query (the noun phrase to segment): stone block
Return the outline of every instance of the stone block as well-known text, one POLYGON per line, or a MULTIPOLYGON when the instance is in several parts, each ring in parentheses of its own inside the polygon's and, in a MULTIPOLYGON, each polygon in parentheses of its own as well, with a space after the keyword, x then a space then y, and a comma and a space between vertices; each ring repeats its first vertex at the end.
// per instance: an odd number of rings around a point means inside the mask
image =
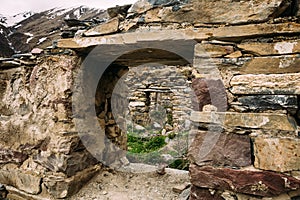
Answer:
POLYGON ((289 33, 296 33, 300 32, 300 25, 296 23, 292 23, 271 24, 254 24, 235 26, 221 27, 217 29, 215 29, 207 30, 208 33, 211 33, 211 36, 215 37, 215 39, 219 39, 231 41, 241 41, 241 40, 255 36, 257 37, 259 36, 263 36, 274 35, 274 33, 278 34, 289 33))
POLYGON ((235 192, 240 193, 260 196, 269 197, 277 196, 284 193, 291 191, 296 190, 300 188, 300 180, 294 178, 290 176, 284 174, 266 171, 241 170, 226 168, 200 167, 196 165, 192 164, 190 167, 191 182, 194 186, 203 188, 219 190, 226 190, 235 192))
POLYGON ((83 151, 75 152, 74 152, 69 155, 67 155, 59 153, 56 154, 52 152, 43 152, 43 151, 34 158, 34 161, 39 164, 53 172, 60 172, 65 173, 68 177, 71 176, 84 169, 94 165, 99 162, 86 150, 83 151))
POLYGON ((243 128, 258 129, 275 130, 293 131, 297 130, 296 123, 292 118, 288 118, 288 116, 284 114, 262 113, 246 113, 224 112, 192 112, 191 119, 193 122, 197 122, 205 124, 216 125, 220 125, 225 128, 236 127, 243 128))
POLYGON ((73 49, 84 48, 99 45, 122 44, 135 44, 141 42, 153 41, 174 40, 182 41, 191 40, 203 40, 208 39, 212 37, 219 40, 240 41, 247 38, 262 36, 270 36, 276 34, 292 34, 300 33, 300 25, 296 23, 290 22, 289 23, 271 24, 254 24, 234 26, 228 26, 216 28, 200 28, 196 30, 187 29, 179 30, 166 30, 147 32, 137 32, 112 35, 95 37, 91 40, 90 38, 81 38, 63 39, 59 40, 57 46, 60 48, 69 48, 73 49))
POLYGON ((29 194, 39 194, 41 191, 41 184, 42 178, 35 175, 31 172, 27 172, 15 169, 10 169, 12 170, 0 170, 0 183, 7 185, 10 185, 16 188, 29 194))
POLYGON ((154 7, 153 6, 148 0, 139 0, 133 4, 129 10, 129 13, 143 13, 148 10, 154 7))
POLYGON ((262 111, 271 110, 280 110, 285 109, 283 110, 288 110, 290 113, 295 114, 298 108, 297 96, 295 95, 257 95, 253 96, 245 96, 238 98, 237 102, 247 110, 258 112, 262 111))
POLYGON ((129 4, 126 5, 113 7, 107 9, 107 12, 111 19, 112 18, 120 16, 125 17, 126 17, 128 10, 132 5, 131 4, 127 5, 129 4))
POLYGON ((300 41, 298 40, 294 40, 296 41, 285 41, 273 43, 254 42, 250 43, 243 43, 238 45, 238 49, 239 48, 250 53, 252 53, 256 55, 266 56, 269 55, 282 55, 287 54, 300 53, 300 41))
MULTIPOLYGON (((192 137, 193 137, 189 151, 189 156, 191 160, 195 163, 200 166, 207 165, 220 166, 243 167, 251 165, 251 149, 250 140, 249 136, 245 135, 240 135, 229 133, 217 133, 213 136, 217 138, 216 143, 209 148, 207 146, 207 139, 212 135, 216 133, 200 131, 195 133, 192 137)), ((214 140, 210 140, 209 145, 212 141, 214 140)))
MULTIPOLYGON (((239 70, 241 74, 275 74, 292 73, 296 73, 300 72, 299 66, 300 62, 300 58, 297 56, 293 55, 291 56, 285 56, 271 57, 273 56, 267 57, 256 57, 254 58, 250 61, 244 64, 239 70)), ((263 49, 262 47, 259 48, 263 49)))
POLYGON ((194 96, 192 100, 193 109, 198 111, 202 111, 204 106, 210 104, 216 107, 218 111, 222 112, 227 110, 227 97, 224 86, 222 80, 205 79, 201 78, 197 78, 192 81, 192 88, 194 92, 194 96))
POLYGON ((55 198, 61 199, 64 198, 69 197, 77 192, 99 171, 101 167, 99 166, 93 166, 75 174, 74 176, 68 178, 68 177, 61 176, 61 174, 57 174, 53 176, 49 176, 45 178, 44 177, 43 183, 46 187, 48 191, 49 194, 55 198))
POLYGON ((195 55, 196 57, 209 58, 222 57, 229 54, 233 53, 234 51, 233 47, 231 46, 216 45, 212 44, 196 44, 195 49, 195 55))
POLYGON ((255 167, 260 169, 284 172, 300 170, 300 139, 296 138, 275 138, 259 136, 253 139, 254 147, 255 167))
POLYGON ((270 94, 280 95, 284 94, 289 95, 300 95, 300 84, 299 80, 300 76, 300 73, 288 73, 286 74, 271 74, 267 75, 263 74, 256 75, 252 74, 244 75, 240 75, 234 76, 230 82, 231 87, 230 91, 234 94, 265 94, 272 95, 270 94))
MULTIPOLYGON (((191 0, 190 4, 184 5, 175 10, 171 7, 163 8, 161 12, 158 14, 160 21, 165 22, 177 22, 204 23, 223 24, 227 23, 232 24, 237 24, 251 22, 255 21, 259 22, 267 20, 270 16, 274 16, 279 15, 282 10, 282 7, 290 4, 290 2, 284 2, 283 4, 281 0, 273 0, 267 3, 266 4, 264 0, 260 0, 252 3, 241 1, 235 1, 229 2, 225 0, 221 0, 216 3, 208 0, 201 1, 195 0, 191 0), (239 8, 239 12, 240 13, 236 14, 236 8, 239 8)), ((153 10, 149 10, 146 14, 146 15, 153 10)), ((150 22, 151 17, 148 17, 150 22)))
POLYGON ((84 36, 99 36, 103 35, 110 34, 117 32, 119 29, 119 19, 116 17, 106 22, 88 30, 89 31, 84 32, 84 36))

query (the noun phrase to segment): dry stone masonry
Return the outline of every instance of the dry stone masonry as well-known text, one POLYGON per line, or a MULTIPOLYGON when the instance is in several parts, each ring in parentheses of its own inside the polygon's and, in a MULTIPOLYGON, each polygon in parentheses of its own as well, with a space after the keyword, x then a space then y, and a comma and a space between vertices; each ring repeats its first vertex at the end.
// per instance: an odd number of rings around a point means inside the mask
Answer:
MULTIPOLYGON (((187 0, 183 1, 165 0, 140 0, 133 5, 119 6, 107 10, 110 19, 101 21, 87 30, 77 32, 75 37, 66 37, 55 43, 55 49, 69 55, 44 55, 37 58, 26 55, 11 59, 2 59, 0 65, 0 157, 0 183, 5 185, 9 192, 8 198, 17 199, 67 198, 78 191, 104 164, 117 167, 128 163, 124 152, 127 148, 127 138, 125 130, 126 114, 123 113, 124 105, 128 105, 132 121, 139 125, 146 125, 150 123, 151 113, 160 105, 166 109, 166 115, 172 116, 172 122, 167 118, 156 125, 169 131, 176 131, 176 125, 189 124, 190 144, 188 154, 190 162, 190 175, 192 186, 189 200, 264 200, 275 199, 279 200, 300 199, 300 50, 300 21, 299 2, 295 0, 252 0, 246 1, 232 0, 209 1, 187 0), (86 85, 77 85, 76 81, 88 63, 85 62, 91 52, 98 48, 91 59, 100 66, 113 59, 101 77, 96 77, 98 85, 92 90, 88 84, 93 78, 92 70, 86 85), (82 112, 74 113, 74 92, 78 89, 84 93, 93 95, 91 99, 83 99, 87 104, 75 108, 82 112), (127 94, 117 93, 129 101, 112 102, 115 89, 122 86, 119 81, 124 81, 129 86, 127 94), (192 57, 177 55, 173 52, 187 52, 192 48, 192 57), (77 127, 75 122, 85 120, 91 122, 85 126, 77 127), (94 133, 91 127, 97 124, 104 132, 94 133), (116 117, 113 112, 114 105, 124 115, 116 117), (147 68, 150 63, 160 63, 155 69, 147 68), (85 114, 91 109, 95 110, 95 117, 85 114), (85 138, 80 137, 78 128, 86 132, 85 138), (97 56, 104 56, 109 60, 97 60, 97 56), (159 48, 163 44, 168 51, 159 48)), ((83 22, 77 21, 71 27, 81 26, 83 22)))

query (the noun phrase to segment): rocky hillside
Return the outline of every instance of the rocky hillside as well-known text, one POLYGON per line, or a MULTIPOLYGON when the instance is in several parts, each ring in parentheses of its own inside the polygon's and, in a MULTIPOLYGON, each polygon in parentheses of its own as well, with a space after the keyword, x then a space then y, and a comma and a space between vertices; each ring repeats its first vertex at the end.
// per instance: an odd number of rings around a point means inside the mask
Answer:
POLYGON ((101 9, 89 8, 81 6, 82 7, 64 8, 56 8, 37 13, 26 12, 11 17, 7 17, 0 14, 0 57, 5 57, 10 56, 15 53, 22 53, 30 51, 35 47, 45 48, 51 45, 53 40, 59 39, 61 34, 61 30, 64 29, 66 23, 63 19, 75 19, 84 20, 97 19, 102 20, 107 18, 106 10, 101 9))
POLYGON ((0 48, 1 46, 0 51, 0 56, 9 56, 15 52, 13 50, 8 39, 8 35, 10 32, 10 30, 4 26, 0 24, 0 48))

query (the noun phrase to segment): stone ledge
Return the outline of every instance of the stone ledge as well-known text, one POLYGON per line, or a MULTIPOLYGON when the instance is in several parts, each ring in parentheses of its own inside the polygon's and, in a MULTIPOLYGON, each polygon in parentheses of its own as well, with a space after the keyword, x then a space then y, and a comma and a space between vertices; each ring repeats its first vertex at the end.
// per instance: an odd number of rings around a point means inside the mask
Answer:
POLYGON ((300 33, 300 25, 296 23, 288 22, 290 23, 274 24, 266 24, 268 23, 258 24, 244 25, 224 27, 212 28, 187 29, 177 30, 167 30, 148 32, 142 32, 122 33, 113 35, 109 35, 100 37, 87 37, 67 39, 63 39, 59 40, 57 46, 61 48, 66 48, 77 49, 100 45, 107 45, 130 44, 135 44, 139 42, 171 40, 197 40, 195 41, 211 39, 230 40, 241 40, 247 38, 271 35, 278 34, 276 35, 294 33, 292 34, 300 33))
POLYGON ((282 114, 264 113, 246 113, 224 112, 191 112, 191 120, 194 122, 204 123, 205 124, 220 125, 223 127, 234 127, 254 129, 282 130, 285 131, 296 131, 297 127, 295 126, 296 122, 292 123, 291 122, 292 119, 289 119, 287 115, 282 114))

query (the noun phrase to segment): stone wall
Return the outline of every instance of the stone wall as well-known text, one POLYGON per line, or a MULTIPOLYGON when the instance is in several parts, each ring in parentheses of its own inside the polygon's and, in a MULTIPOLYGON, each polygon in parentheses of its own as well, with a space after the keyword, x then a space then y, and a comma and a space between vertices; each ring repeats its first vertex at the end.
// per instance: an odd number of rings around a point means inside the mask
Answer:
POLYGON ((78 68, 79 59, 74 56, 49 56, 38 59, 36 66, 23 65, 13 68, 1 68, 0 73, 1 78, 0 83, 1 87, 0 118, 0 137, 1 159, 0 182, 6 185, 9 192, 8 198, 13 199, 19 197, 18 199, 34 199, 38 196, 46 198, 50 196, 57 198, 63 198, 71 195, 78 191, 84 183, 90 179, 99 169, 98 162, 83 146, 77 134, 76 129, 72 120, 72 98, 73 74, 78 68))
MULTIPOLYGON (((190 134, 191 143, 189 151, 191 180, 192 184, 190 199, 204 199, 246 200, 291 199, 295 200, 300 198, 300 140, 299 135, 300 113, 300 85, 299 81, 300 33, 298 1, 263 0, 253 1, 152 1, 140 0, 127 12, 118 7, 110 10, 111 20, 92 28, 76 38, 59 40, 57 46, 61 48, 70 48, 78 52, 78 56, 45 56, 34 67, 24 65, 11 68, 2 67, 0 73, 1 78, 0 83, 0 145, 1 157, 0 182, 11 187, 11 197, 22 196, 26 199, 49 195, 58 198, 65 198, 75 192, 101 167, 95 157, 99 160, 105 159, 108 163, 126 164, 122 150, 126 150, 126 135, 118 125, 112 107, 125 104, 111 102, 115 87, 123 75, 132 67, 151 62, 168 63, 166 69, 172 78, 176 66, 186 67, 188 63, 179 58, 161 51, 148 51, 141 50, 134 54, 116 57, 123 47, 134 45, 144 47, 157 47, 157 43, 169 42, 172 50, 185 48, 184 42, 191 39, 194 43, 188 47, 194 50, 190 68, 182 71, 185 77, 180 77, 171 84, 181 91, 176 95, 168 86, 167 90, 174 101, 190 102, 193 106, 188 112, 193 125, 190 134), (73 113, 72 107, 76 77, 84 68, 79 58, 83 58, 95 46, 101 47, 98 53, 117 59, 109 67, 99 81, 98 86, 88 101, 91 105, 79 107, 79 113, 73 113), (91 133, 89 123, 82 127, 75 127, 76 120, 88 119, 94 127, 94 118, 104 131, 96 134, 87 134, 85 140, 79 137, 77 128, 91 133), (93 141, 100 136, 102 148, 99 157, 93 156, 87 151, 82 142, 91 142, 91 152, 99 147, 93 141), (88 116, 84 113, 93 106, 96 116, 88 116), (186 98, 185 92, 194 92, 194 98, 186 98)), ((150 87, 145 83, 133 86, 132 90, 137 90, 136 97, 146 99, 137 101, 130 99, 129 105, 142 105, 134 113, 141 113, 143 108, 151 110, 151 102, 147 102, 147 95, 155 92, 162 93, 164 85, 156 85, 150 81, 150 87)), ((180 119, 173 104, 173 117, 180 119)))
POLYGON ((162 130, 163 129, 167 129, 171 132, 176 127, 182 127, 182 132, 184 128, 189 129, 189 117, 191 113, 192 107, 191 99, 193 94, 191 88, 191 82, 188 77, 183 74, 191 68, 187 66, 171 66, 165 65, 149 66, 145 66, 139 66, 135 68, 130 68, 125 81, 129 89, 129 93, 128 97, 130 114, 134 123, 139 125, 146 126, 162 130), (144 73, 140 73, 141 70, 144 73))
MULTIPOLYGON (((194 67, 198 65, 204 71, 204 82, 207 82, 209 92, 200 94, 199 99, 216 98, 215 102, 205 103, 214 105, 213 110, 205 110, 201 112, 193 112, 191 118, 195 123, 194 129, 191 133, 192 141, 189 153, 192 162, 190 168, 192 187, 190 199, 224 199, 228 200, 235 199, 241 200, 250 199, 300 199, 300 193, 299 170, 300 166, 299 147, 300 143, 299 132, 299 97, 297 76, 299 76, 299 54, 298 47, 299 39, 296 33, 291 32, 289 35, 279 34, 274 29, 274 35, 263 34, 259 36, 250 34, 253 29, 249 28, 250 35, 237 36, 233 32, 234 37, 226 36, 226 38, 209 41, 203 41, 196 45, 194 67), (217 86, 208 83, 215 72, 210 70, 212 65, 216 66, 221 75, 227 98, 227 109, 219 103, 225 101, 218 99, 223 97, 219 94, 217 86)), ((235 26, 231 30, 242 30, 235 26)), ((197 88, 203 88, 199 83, 197 88)), ((268 24, 258 24, 264 26, 268 24)))
MULTIPOLYGON (((105 33, 100 31, 105 25, 91 30, 78 39, 68 39, 59 41, 58 46, 78 49, 95 45, 103 46, 117 44, 135 44, 143 46, 149 41, 174 41, 174 48, 182 48, 181 41, 186 40, 195 40, 193 65, 190 71, 190 87, 196 96, 192 101, 194 111, 190 114, 194 126, 190 134, 191 141, 189 156, 191 161, 190 170, 192 186, 190 199, 236 199, 240 200, 253 199, 298 199, 300 195, 299 160, 299 86, 298 82, 299 70, 299 36, 300 29, 299 22, 298 1, 181 1, 176 3, 169 1, 152 1, 140 0, 129 11, 128 17, 119 18, 119 25, 110 20, 105 26, 105 33), (109 26, 112 34, 117 31, 124 33, 109 35, 109 26), (93 37, 92 41, 85 36, 93 37)), ((147 112, 149 108, 145 94, 146 85, 142 83, 135 97, 131 100, 135 113, 147 112)), ((149 59, 141 57, 122 59, 125 66, 137 63, 142 64, 149 59)), ((157 54, 157 58, 164 62, 165 57, 157 54)))

